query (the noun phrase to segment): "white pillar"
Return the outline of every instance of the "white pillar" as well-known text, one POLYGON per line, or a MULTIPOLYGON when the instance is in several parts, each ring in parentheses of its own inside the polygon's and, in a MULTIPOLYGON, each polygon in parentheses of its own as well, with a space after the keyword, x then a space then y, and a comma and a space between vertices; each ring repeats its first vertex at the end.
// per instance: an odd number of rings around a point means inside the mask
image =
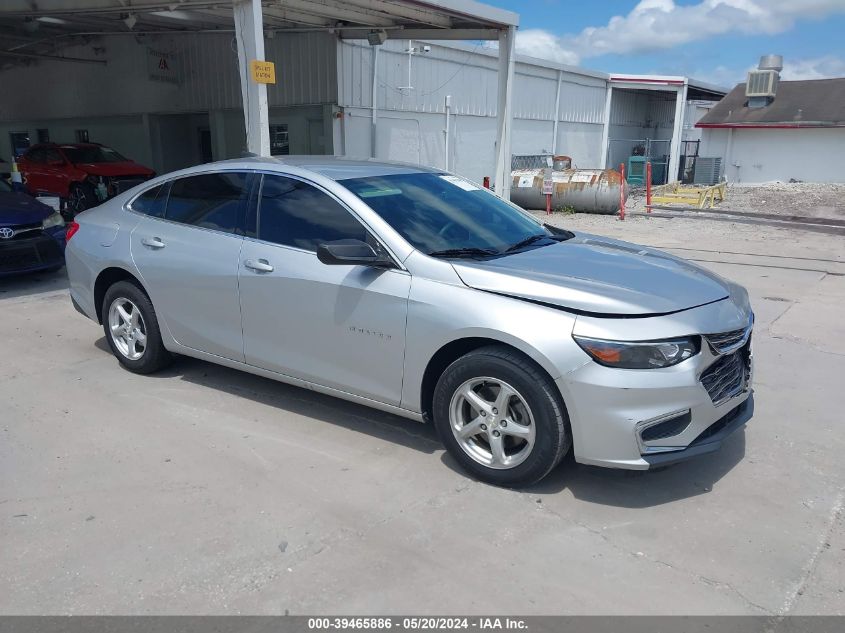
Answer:
POLYGON ((497 113, 498 117, 497 126, 496 166, 495 179, 495 192, 504 198, 509 200, 511 185, 511 140, 512 118, 512 92, 514 72, 514 59, 515 27, 510 25, 506 30, 500 31, 499 40, 498 95, 497 113))
POLYGON ((377 137, 378 115, 378 62, 380 46, 371 46, 372 73, 371 98, 372 109, 371 114, 371 158, 377 158, 377 137))
POLYGON ((606 101, 605 105, 601 146, 601 164, 604 169, 617 167, 612 165, 608 165, 609 151, 609 137, 610 123, 612 108, 612 101, 613 89, 612 85, 608 81, 606 92, 606 101))
POLYGON ((681 138, 683 134, 683 128, 687 96, 687 84, 685 79, 684 85, 678 88, 675 112, 675 116, 672 139, 670 145, 670 155, 668 167, 667 182, 673 182, 677 179, 679 168, 680 148, 681 138))
POLYGON ((233 0, 235 30, 248 152, 261 156, 270 156, 268 103, 266 85, 254 81, 251 76, 250 61, 255 60, 264 61, 264 42, 261 0, 233 0))
POLYGON ((562 71, 558 69, 557 78, 557 84, 554 111, 553 133, 552 152, 553 156, 557 154, 558 126, 560 115, 559 113, 560 109, 560 98, 562 78, 562 71))

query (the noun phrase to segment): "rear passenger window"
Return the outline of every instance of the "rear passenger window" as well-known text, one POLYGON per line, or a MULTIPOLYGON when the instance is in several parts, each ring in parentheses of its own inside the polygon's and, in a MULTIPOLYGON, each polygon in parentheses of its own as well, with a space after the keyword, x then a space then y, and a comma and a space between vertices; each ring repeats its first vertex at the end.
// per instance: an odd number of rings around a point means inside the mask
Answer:
POLYGON ((223 172, 186 177, 172 181, 165 212, 165 219, 199 227, 234 233, 238 232, 241 223, 242 207, 248 196, 249 174, 238 172, 223 172))
POLYGON ((160 185, 146 191, 131 202, 130 209, 136 212, 160 218, 164 216, 166 197, 165 185, 160 185))
POLYGON ((311 185, 297 180, 279 176, 264 175, 258 211, 258 239, 316 252, 318 244, 343 239, 355 239, 367 242, 368 233, 361 223, 333 198, 311 185))

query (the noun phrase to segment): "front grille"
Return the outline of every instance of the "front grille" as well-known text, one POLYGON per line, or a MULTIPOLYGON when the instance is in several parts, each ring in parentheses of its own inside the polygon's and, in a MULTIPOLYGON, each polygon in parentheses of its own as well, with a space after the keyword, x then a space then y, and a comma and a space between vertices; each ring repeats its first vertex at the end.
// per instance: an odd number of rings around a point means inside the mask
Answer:
POLYGON ((745 337, 748 332, 748 328, 744 328, 737 330, 712 334, 705 334, 704 336, 714 351, 718 354, 724 354, 743 342, 745 337))
POLYGON ((750 373, 750 341, 743 348, 731 354, 722 357, 705 370, 701 377, 701 382, 707 391, 714 405, 718 405, 738 394, 745 388, 750 373))
POLYGON ((46 266, 60 264, 63 258, 63 253, 58 243, 51 237, 43 235, 33 239, 0 241, 0 272, 12 272, 42 265, 46 266))

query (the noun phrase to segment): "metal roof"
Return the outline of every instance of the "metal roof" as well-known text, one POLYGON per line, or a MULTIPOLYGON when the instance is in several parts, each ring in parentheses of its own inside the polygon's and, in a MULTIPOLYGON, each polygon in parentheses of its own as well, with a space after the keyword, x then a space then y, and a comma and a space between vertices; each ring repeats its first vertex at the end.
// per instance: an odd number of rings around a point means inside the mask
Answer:
MULTIPOLYGON (((232 2, 227 0, 37 0, 3 0, 0 4, 0 59, 48 59, 63 58, 60 52, 64 46, 83 37, 107 34, 125 34, 199 32, 225 32, 233 30, 232 2)), ((499 30, 518 25, 518 14, 470 0, 261 0, 265 32, 273 33, 316 31, 331 31, 343 38, 363 38, 370 30, 384 30, 389 38, 414 39, 498 39, 499 30)), ((87 60, 98 64, 102 60, 87 60)))
POLYGON ((748 99, 745 95, 745 83, 738 84, 730 93, 710 110, 695 126, 703 128, 778 128, 845 127, 845 78, 792 81, 782 81, 778 84, 776 95, 769 105, 757 108, 748 108, 748 99))

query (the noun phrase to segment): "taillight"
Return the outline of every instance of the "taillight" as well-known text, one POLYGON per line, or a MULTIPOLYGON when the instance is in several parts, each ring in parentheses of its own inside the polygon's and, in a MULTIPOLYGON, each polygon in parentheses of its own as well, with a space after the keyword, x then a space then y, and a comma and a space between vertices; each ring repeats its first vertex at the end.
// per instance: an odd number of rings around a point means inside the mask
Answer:
POLYGON ((77 222, 73 221, 67 224, 66 234, 65 238, 67 243, 72 237, 79 230, 80 226, 77 222))

